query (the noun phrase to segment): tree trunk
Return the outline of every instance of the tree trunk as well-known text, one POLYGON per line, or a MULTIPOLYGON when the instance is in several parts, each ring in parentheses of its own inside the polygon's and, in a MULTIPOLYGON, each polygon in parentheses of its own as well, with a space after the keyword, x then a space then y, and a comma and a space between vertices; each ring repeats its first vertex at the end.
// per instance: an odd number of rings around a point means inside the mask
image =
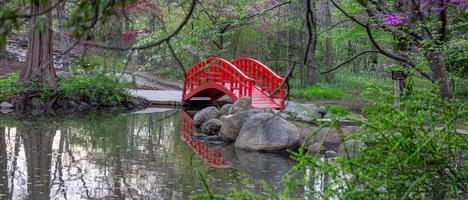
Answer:
MULTIPOLYGON (((324 62, 326 68, 330 68, 333 67, 333 49, 331 35, 331 31, 328 31, 327 36, 325 43, 324 62)), ((327 29, 332 26, 332 20, 331 9, 330 0, 329 2, 328 0, 324 2, 324 8, 325 22, 325 26, 327 29)), ((332 73, 328 73, 325 77, 328 82, 332 79, 333 75, 332 73)))
POLYGON ((26 157, 27 175, 28 179, 27 188, 28 199, 47 199, 50 197, 51 181, 51 171, 52 145, 56 130, 56 124, 46 126, 43 124, 34 122, 32 123, 25 123, 19 127, 18 131, 22 133, 24 150, 26 157))
POLYGON ((453 96, 453 91, 452 91, 448 75, 448 73, 447 69, 445 65, 443 53, 439 51, 431 51, 426 54, 426 59, 427 59, 432 72, 433 79, 438 83, 441 96, 446 99, 451 99, 453 96))
MULTIPOLYGON (((309 62, 309 58, 313 61, 315 56, 317 43, 317 26, 315 13, 316 11, 316 1, 307 0, 305 1, 306 7, 306 16, 305 14, 306 25, 308 33, 308 40, 304 57, 304 63, 306 66, 309 62)), ((316 72, 314 68, 308 66, 307 71, 307 83, 310 84, 314 84, 316 81, 316 72)))
MULTIPOLYGON (((57 89, 57 80, 53 63, 53 51, 52 38, 53 34, 52 25, 52 13, 48 11, 45 15, 32 17, 31 20, 31 29, 28 38, 28 50, 26 60, 26 67, 22 70, 20 78, 23 84, 30 84, 31 82, 35 82, 41 86, 45 86, 53 89, 57 89)), ((35 0, 30 3, 30 10, 32 14, 42 12, 51 6, 51 0, 35 0)))
POLYGON ((66 19, 65 2, 61 3, 57 10, 58 15, 58 19, 60 34, 59 33, 60 38, 60 42, 59 47, 62 54, 61 62, 62 66, 62 70, 67 71, 69 71, 70 57, 70 56, 69 52, 65 53, 70 47, 70 39, 68 35, 66 33, 65 26, 64 24, 66 19))

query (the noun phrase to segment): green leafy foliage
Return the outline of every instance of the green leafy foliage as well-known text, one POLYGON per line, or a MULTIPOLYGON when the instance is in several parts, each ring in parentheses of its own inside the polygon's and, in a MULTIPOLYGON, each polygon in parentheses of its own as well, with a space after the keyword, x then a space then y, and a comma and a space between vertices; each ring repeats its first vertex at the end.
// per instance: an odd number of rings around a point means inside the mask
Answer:
POLYGON ((19 82, 19 78, 18 74, 14 73, 12 73, 0 78, 0 92, 1 90, 0 97, 0 102, 6 101, 7 99, 16 95, 20 93, 21 86, 20 86, 19 82))
POLYGON ((328 106, 324 106, 326 107, 326 111, 330 113, 334 114, 338 116, 345 116, 349 114, 350 112, 351 111, 347 108, 342 106, 336 105, 326 105, 328 106))
MULTIPOLYGON (((325 161, 316 157, 311 157, 304 149, 292 154, 301 163, 295 166, 287 180, 294 183, 293 175, 302 174, 304 169, 308 168, 317 173, 325 175, 329 179, 324 185, 322 198, 355 199, 394 199, 398 198, 425 199, 453 199, 462 198, 467 189, 465 184, 467 180, 465 164, 467 160, 462 156, 468 149, 467 136, 456 132, 456 127, 466 123, 468 114, 464 103, 456 100, 448 102, 441 98, 431 90, 417 90, 413 95, 405 96, 399 106, 394 106, 392 95, 378 88, 369 91, 371 105, 365 110, 370 120, 364 121, 360 130, 348 137, 362 141, 367 145, 360 150, 358 155, 351 156, 348 152, 343 156, 333 161, 325 161)), ((290 188, 305 184, 296 182, 296 184, 289 184, 290 188)))
POLYGON ((59 82, 59 94, 62 98, 74 100, 75 99, 79 99, 83 100, 87 102, 93 102, 105 105, 117 105, 130 98, 128 91, 128 84, 120 82, 117 78, 104 75, 97 75, 89 76, 77 75, 69 78, 61 79, 59 82))

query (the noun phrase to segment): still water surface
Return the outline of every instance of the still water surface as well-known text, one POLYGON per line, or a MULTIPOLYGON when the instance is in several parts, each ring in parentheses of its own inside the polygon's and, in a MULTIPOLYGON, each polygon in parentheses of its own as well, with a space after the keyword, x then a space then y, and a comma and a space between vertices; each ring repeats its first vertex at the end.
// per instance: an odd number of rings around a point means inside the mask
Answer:
POLYGON ((213 191, 222 194, 247 189, 261 195, 268 196, 263 188, 263 181, 269 184, 273 191, 280 191, 281 177, 294 165, 294 161, 283 155, 248 152, 236 150, 231 146, 223 146, 206 143, 201 140, 192 140, 191 120, 187 112, 178 110, 161 110, 155 113, 95 113, 56 117, 30 117, 14 120, 7 118, 0 121, 0 199, 186 199, 195 194, 203 193, 204 189, 199 174, 203 174, 213 191))

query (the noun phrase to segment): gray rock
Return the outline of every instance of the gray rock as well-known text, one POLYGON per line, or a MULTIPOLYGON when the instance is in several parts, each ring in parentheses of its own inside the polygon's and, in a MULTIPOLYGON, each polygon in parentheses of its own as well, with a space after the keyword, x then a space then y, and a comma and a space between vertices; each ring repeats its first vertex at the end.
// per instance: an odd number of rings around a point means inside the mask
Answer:
POLYGON ((206 139, 208 141, 221 141, 221 140, 220 136, 214 135, 210 135, 212 136, 207 136, 206 139))
POLYGON ((288 119, 289 117, 287 113, 286 115, 286 113, 279 110, 274 109, 272 110, 273 114, 274 114, 284 119, 288 119))
POLYGON ((223 142, 220 137, 216 135, 211 135, 213 136, 208 136, 206 137, 206 141, 208 144, 215 145, 223 144, 223 142))
POLYGON ((268 112, 268 109, 260 108, 255 108, 257 109, 253 109, 237 113, 233 115, 231 115, 223 116, 221 119, 223 123, 220 130, 219 135, 221 136, 222 140, 229 142, 235 141, 242 127, 243 123, 249 119, 252 116, 259 113, 268 112))
POLYGON ((219 112, 217 108, 213 106, 210 106, 199 111, 195 114, 193 120, 193 124, 195 128, 200 128, 201 125, 205 122, 211 119, 215 119, 219 117, 219 112))
POLYGON ((0 105, 0 109, 3 110, 9 110, 14 108, 15 107, 11 104, 7 102, 2 102, 0 105))
POLYGON ((340 144, 338 150, 338 154, 341 155, 345 156, 347 155, 346 152, 347 152, 349 156, 358 156, 362 150, 366 147, 366 144, 363 142, 359 140, 355 139, 350 139, 340 144))
POLYGON ((315 143, 314 143, 308 146, 308 149, 311 154, 317 154, 321 153, 324 149, 323 144, 319 142, 315 143))
POLYGON ((298 129, 287 121, 270 113, 260 113, 253 116, 244 123, 240 132, 234 144, 236 148, 253 151, 261 151, 276 152, 297 147, 299 145, 301 137, 298 129))
POLYGON ((197 140, 203 140, 207 138, 207 136, 205 134, 195 133, 192 135, 192 139, 197 140))
POLYGON ((233 114, 238 113, 244 111, 248 111, 246 110, 252 109, 251 101, 250 97, 246 96, 242 96, 244 97, 240 97, 231 107, 229 111, 229 114, 233 114))
POLYGON ((85 102, 80 102, 78 109, 82 111, 89 110, 91 108, 89 104, 85 102))
POLYGON ((230 110, 232 106, 232 104, 227 104, 223 105, 220 109, 220 115, 228 115, 230 110))
POLYGON ((302 112, 305 111, 304 107, 300 106, 299 104, 292 101, 287 101, 286 103, 285 101, 285 106, 284 111, 293 115, 297 115, 302 112))
POLYGON ((305 122, 310 122, 314 121, 314 120, 319 118, 319 116, 318 116, 313 113, 306 111, 304 111, 302 112, 296 116, 296 119, 298 119, 305 122))
POLYGON ((223 124, 224 123, 220 120, 218 119, 211 119, 205 122, 201 125, 201 132, 207 135, 216 135, 218 134, 220 129, 223 124))
POLYGON ((61 70, 57 71, 56 72, 57 77, 62 77, 66 78, 71 76, 70 72, 65 71, 61 70))
POLYGON ((325 156, 328 157, 336 157, 338 155, 337 152, 336 152, 332 150, 328 150, 325 152, 325 156))
POLYGON ((324 106, 318 107, 314 104, 302 104, 291 101, 287 101, 285 105, 286 105, 284 111, 289 114, 300 120, 306 121, 310 121, 314 119, 322 118, 326 113, 324 106))

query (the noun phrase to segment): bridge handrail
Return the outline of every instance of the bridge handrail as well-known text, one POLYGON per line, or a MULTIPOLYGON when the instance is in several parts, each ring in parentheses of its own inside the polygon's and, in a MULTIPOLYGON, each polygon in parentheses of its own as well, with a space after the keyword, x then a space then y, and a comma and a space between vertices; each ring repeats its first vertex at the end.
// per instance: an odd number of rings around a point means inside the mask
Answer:
MULTIPOLYGON (((212 80, 215 78, 211 72, 211 76, 206 76, 207 69, 213 71, 215 68, 221 70, 226 75, 230 76, 231 80, 237 82, 230 83, 239 86, 240 95, 252 95, 252 88, 255 82, 255 80, 249 77, 235 66, 231 63, 221 58, 215 57, 211 57, 206 59, 199 62, 191 67, 184 75, 184 86, 183 90, 184 100, 187 93, 186 88, 188 87, 193 90, 193 85, 195 81, 208 80, 212 80)), ((224 79, 227 78, 226 76, 218 78, 224 79)), ((226 79, 222 81, 227 81, 226 79)))
POLYGON ((243 72, 247 75, 256 80, 257 85, 267 92, 271 97, 276 98, 283 99, 284 101, 285 96, 284 83, 284 79, 262 63, 252 58, 241 57, 233 60, 232 59, 232 63, 243 72))

